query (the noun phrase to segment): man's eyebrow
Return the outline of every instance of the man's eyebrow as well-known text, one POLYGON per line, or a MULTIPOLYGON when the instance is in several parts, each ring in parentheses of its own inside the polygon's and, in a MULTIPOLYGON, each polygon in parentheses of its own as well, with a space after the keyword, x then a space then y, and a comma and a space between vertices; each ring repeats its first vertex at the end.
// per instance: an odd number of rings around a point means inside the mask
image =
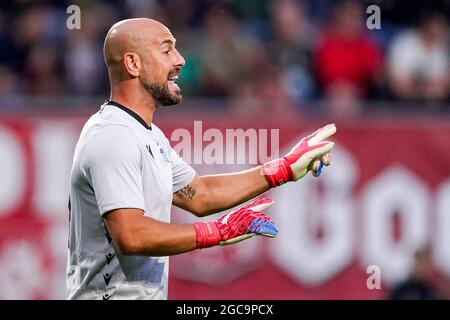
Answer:
POLYGON ((166 44, 170 44, 174 45, 176 44, 176 40, 174 39, 167 39, 163 41, 162 41, 160 45, 162 46, 162 45, 166 44))

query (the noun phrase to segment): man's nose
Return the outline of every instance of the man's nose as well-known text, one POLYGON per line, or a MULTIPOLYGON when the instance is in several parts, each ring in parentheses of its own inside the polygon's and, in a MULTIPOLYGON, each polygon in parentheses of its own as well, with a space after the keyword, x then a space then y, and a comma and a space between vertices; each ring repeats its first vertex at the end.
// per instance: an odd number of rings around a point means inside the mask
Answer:
POLYGON ((180 54, 178 50, 176 50, 177 55, 176 56, 176 60, 175 65, 178 67, 183 67, 185 64, 185 60, 181 54, 180 54))

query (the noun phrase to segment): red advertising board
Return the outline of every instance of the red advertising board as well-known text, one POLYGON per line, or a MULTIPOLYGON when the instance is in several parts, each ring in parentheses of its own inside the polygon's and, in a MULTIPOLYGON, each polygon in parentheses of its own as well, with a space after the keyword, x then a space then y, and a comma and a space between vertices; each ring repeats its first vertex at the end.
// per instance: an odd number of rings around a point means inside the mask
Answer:
MULTIPOLYGON (((198 250, 171 258, 169 292, 169 299, 379 299, 385 297, 389 288, 406 277, 412 268, 414 252, 425 245, 431 245, 433 263, 443 280, 450 276, 450 120, 434 119, 373 119, 335 120, 338 131, 332 140, 336 142, 332 164, 318 179, 310 176, 268 192, 276 203, 269 211, 281 231, 276 239, 255 238, 233 246, 198 250)), ((65 295, 65 271, 67 240, 67 201, 68 181, 74 145, 86 117, 42 117, 0 118, 0 299, 63 299, 65 295)), ((175 149, 202 174, 222 173, 248 168, 278 153, 283 154, 303 136, 330 121, 317 118, 272 116, 260 119, 223 115, 205 117, 173 111, 176 117, 165 115, 156 120, 157 125, 164 131, 175 149)), ((183 223, 197 220, 193 215, 174 208, 173 221, 183 223)))

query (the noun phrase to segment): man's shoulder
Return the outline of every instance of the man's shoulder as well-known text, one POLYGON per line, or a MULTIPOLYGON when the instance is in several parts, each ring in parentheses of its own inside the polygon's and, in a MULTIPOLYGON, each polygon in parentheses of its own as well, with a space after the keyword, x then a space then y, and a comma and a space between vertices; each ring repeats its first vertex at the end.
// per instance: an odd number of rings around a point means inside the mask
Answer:
POLYGON ((109 150, 121 150, 121 152, 130 152, 130 149, 135 149, 139 144, 139 140, 135 132, 131 126, 126 123, 115 121, 105 120, 96 113, 86 123, 83 129, 79 140, 80 150, 84 155, 89 154, 96 154, 104 152, 106 147, 109 150))
POLYGON ((83 130, 86 135, 86 140, 99 139, 99 138, 104 139, 117 139, 121 140, 126 139, 137 139, 136 135, 132 126, 127 123, 122 122, 111 119, 106 119, 101 117, 97 114, 94 114, 85 124, 83 130))
POLYGON ((106 135, 116 135, 117 133, 121 133, 125 135, 125 137, 135 137, 134 128, 133 123, 131 122, 119 112, 116 112, 115 108, 105 108, 106 105, 102 105, 99 111, 92 115, 85 124, 82 131, 101 132, 106 135))
POLYGON ((128 150, 133 147, 139 145, 139 139, 133 129, 126 125, 118 123, 107 123, 101 125, 87 141, 87 143, 91 144, 93 148, 100 147, 104 145, 108 145, 110 149, 111 148, 123 150, 128 150))
POLYGON ((132 129, 123 124, 113 123, 106 123, 98 126, 86 135, 81 142, 79 151, 77 154, 81 162, 80 163, 82 167, 88 167, 103 166, 107 163, 122 163, 135 161, 141 159, 142 152, 139 141, 132 129))

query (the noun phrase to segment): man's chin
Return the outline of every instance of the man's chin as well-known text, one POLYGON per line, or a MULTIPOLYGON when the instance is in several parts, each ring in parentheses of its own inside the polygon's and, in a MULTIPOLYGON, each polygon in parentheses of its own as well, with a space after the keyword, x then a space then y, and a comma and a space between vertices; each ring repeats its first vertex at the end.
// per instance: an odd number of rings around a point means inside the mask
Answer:
POLYGON ((182 99, 181 89, 177 89, 173 90, 173 91, 169 89, 170 94, 171 98, 172 99, 170 99, 172 103, 169 105, 173 105, 181 103, 182 99))
POLYGON ((181 93, 177 94, 171 94, 171 95, 170 99, 167 100, 162 103, 159 103, 163 106, 171 106, 176 105, 182 102, 182 97, 181 93))
POLYGON ((158 105, 165 106, 170 106, 178 104, 182 101, 181 89, 177 88, 171 88, 168 86, 162 86, 154 85, 144 85, 144 87, 147 91, 150 96, 156 101, 158 105))

